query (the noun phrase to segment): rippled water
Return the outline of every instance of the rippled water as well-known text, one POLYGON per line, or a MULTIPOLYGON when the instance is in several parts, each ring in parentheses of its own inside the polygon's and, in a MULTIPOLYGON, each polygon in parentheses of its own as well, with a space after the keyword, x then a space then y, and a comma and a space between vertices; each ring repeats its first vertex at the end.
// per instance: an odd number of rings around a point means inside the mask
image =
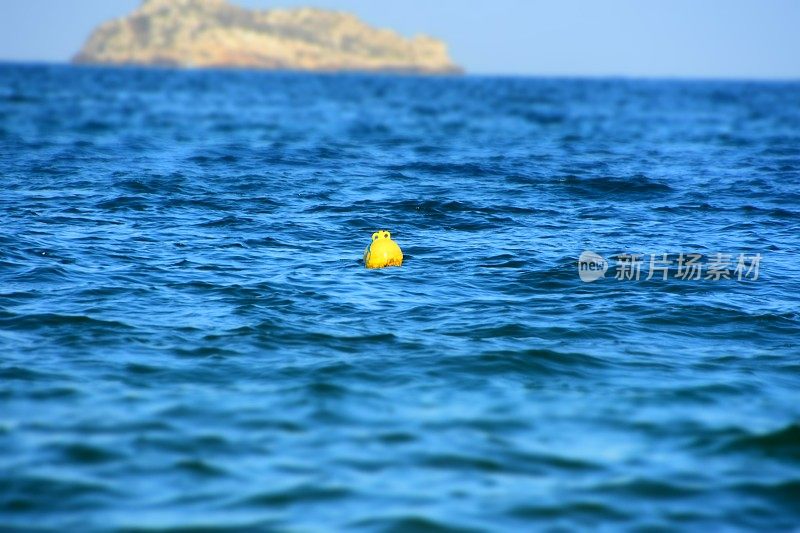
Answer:
POLYGON ((390 531, 607 527, 788 530, 800 525, 800 266, 800 83, 387 77, 0 66, 0 465, 0 527, 157 530, 183 527, 390 531), (612 274, 590 285, 579 280, 577 258, 586 249, 612 258, 624 253, 763 254, 758 280, 615 280, 612 274), (366 271, 360 262, 363 249, 377 229, 390 229, 407 256, 401 269, 366 271))

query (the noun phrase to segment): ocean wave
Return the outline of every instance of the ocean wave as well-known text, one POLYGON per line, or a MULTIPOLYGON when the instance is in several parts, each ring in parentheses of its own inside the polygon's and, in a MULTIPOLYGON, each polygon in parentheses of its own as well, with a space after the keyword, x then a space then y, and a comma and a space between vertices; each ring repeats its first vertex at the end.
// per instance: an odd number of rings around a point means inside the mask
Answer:
POLYGON ((798 278, 798 84, 683 81, 391 77, 387 76, 0 65, 0 169, 4 178, 0 264, 0 518, 3 526, 73 530, 332 530, 720 529, 791 530, 798 522, 798 278), (587 249, 613 260, 623 253, 763 254, 759 280, 614 280, 580 281, 576 260, 587 249), (389 229, 405 253, 404 267, 368 272, 361 256, 374 230, 389 229))
POLYGON ((572 195, 587 197, 607 198, 612 200, 641 197, 657 197, 668 195, 673 192, 672 187, 667 184, 654 180, 643 175, 635 175, 627 177, 580 177, 571 175, 565 177, 560 180, 572 195))

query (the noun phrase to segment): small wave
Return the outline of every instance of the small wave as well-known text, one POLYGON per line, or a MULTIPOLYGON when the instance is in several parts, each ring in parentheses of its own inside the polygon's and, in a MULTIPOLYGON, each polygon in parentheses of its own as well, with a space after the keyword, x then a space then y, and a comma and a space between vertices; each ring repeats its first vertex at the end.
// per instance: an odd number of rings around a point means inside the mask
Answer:
POLYGON ((112 122, 97 120, 88 120, 77 125, 77 131, 83 133, 95 134, 96 133, 103 133, 115 130, 115 126, 112 122))
MULTIPOLYGON (((568 471, 572 473, 587 472, 596 472, 602 469, 597 464, 580 459, 570 458, 548 453, 538 453, 515 451, 494 452, 491 457, 469 453, 429 453, 417 458, 417 462, 431 468, 451 470, 460 470, 472 472, 500 473, 517 476, 544 475, 549 472, 558 471, 568 471)), ((470 420, 469 427, 477 427, 470 420)), ((454 423, 449 423, 445 426, 452 427, 454 423)))
POLYGON ((188 210, 196 210, 200 212, 207 211, 227 211, 231 209, 230 204, 212 197, 203 197, 199 196, 193 197, 184 197, 180 196, 176 197, 170 196, 164 200, 163 205, 168 208, 184 208, 188 210))
POLYGON ((599 521, 603 523, 610 521, 627 521, 633 519, 632 515, 618 508, 596 501, 572 501, 559 504, 542 504, 538 505, 534 504, 517 505, 509 509, 505 514, 515 518, 527 520, 548 520, 565 519, 571 522, 576 521, 595 524, 599 521))
POLYGON ((10 278, 17 282, 44 283, 57 283, 69 278, 69 271, 62 266, 52 265, 39 266, 14 274, 10 278))
POLYGON ((220 155, 198 155, 192 156, 187 159, 188 162, 196 164, 203 167, 208 167, 216 165, 227 165, 237 163, 240 158, 232 154, 222 154, 220 155))
POLYGON ((466 337, 477 340, 480 339, 506 339, 529 338, 535 336, 534 330, 523 324, 517 323, 511 323, 509 324, 497 325, 453 331, 446 334, 458 337, 466 337))
MULTIPOLYGON (((685 204, 657 206, 651 209, 662 212, 678 214, 697 213, 729 213, 732 217, 737 213, 741 213, 745 215, 752 215, 768 217, 783 220, 800 219, 800 212, 788 209, 773 207, 763 207, 747 204, 740 206, 732 207, 713 205, 708 203, 692 204, 685 204)), ((742 224, 737 221, 736 224, 742 224)))
POLYGON ((17 366, 2 366, 0 369, 0 378, 10 381, 13 380, 17 380, 34 382, 36 381, 45 382, 54 377, 54 375, 35 370, 28 368, 17 366))
POLYGON ((200 477, 207 478, 218 478, 228 476, 228 472, 223 468, 205 460, 199 459, 187 459, 176 462, 173 466, 177 469, 200 477))
POLYGON ((4 102, 12 104, 37 104, 42 102, 43 98, 32 95, 18 92, 12 92, 12 93, 4 95, 0 98, 0 102, 4 102))
POLYGON ((486 215, 501 215, 505 214, 516 215, 525 215, 540 214, 539 210, 527 206, 499 205, 482 206, 471 202, 459 200, 438 200, 431 199, 427 200, 408 200, 391 203, 390 208, 402 212, 440 215, 470 213, 486 215))
POLYGON ((513 113, 515 115, 523 119, 530 124, 546 126, 560 125, 567 121, 567 117, 564 113, 530 110, 520 110, 513 113))
POLYGON ((672 500, 690 498, 703 494, 704 490, 699 486, 692 486, 662 479, 658 479, 638 477, 619 481, 601 483, 590 487, 590 491, 597 494, 622 498, 639 498, 644 497, 654 501, 663 500, 672 500))
MULTIPOLYGON (((124 523, 114 530, 120 533, 222 533, 268 531, 282 531, 287 530, 287 524, 282 521, 274 519, 253 519, 230 517, 215 519, 202 519, 198 522, 193 519, 183 519, 174 524, 166 524, 161 521, 153 525, 141 525, 142 516, 136 513, 136 518, 131 518, 131 524, 124 523)), ((181 496, 168 501, 169 505, 176 507, 184 507, 188 504, 194 506, 206 499, 189 496, 181 496)))
POLYGON ((122 180, 124 181, 117 182, 116 186, 127 191, 139 193, 144 193, 148 194, 157 193, 158 190, 148 185, 142 181, 138 180, 122 180))
POLYGON ((244 244, 252 248, 264 247, 267 248, 278 248, 295 249, 300 247, 295 243, 286 241, 270 236, 263 236, 265 237, 251 238, 244 241, 244 244))
POLYGON ((6 477, 3 483, 3 489, 0 493, 0 511, 11 513, 29 512, 51 513, 55 510, 85 510, 97 508, 99 503, 119 494, 115 489, 104 483, 74 479, 74 480, 42 476, 25 475, 6 477))
POLYGON ((73 443, 57 445, 53 447, 65 460, 71 463, 90 465, 102 464, 117 461, 124 460, 126 455, 115 450, 110 449, 106 446, 84 443, 73 443))
POLYGON ((621 198, 629 198, 662 196, 673 192, 673 188, 664 183, 653 180, 643 175, 636 175, 628 177, 581 177, 570 175, 560 179, 567 189, 572 195, 596 198, 601 197, 606 198, 610 201, 621 198))
POLYGON ((348 489, 343 487, 322 486, 314 484, 302 484, 282 489, 274 490, 251 495, 240 499, 232 503, 228 507, 243 507, 247 508, 260 507, 279 507, 283 508, 295 505, 315 503, 340 501, 351 497, 355 494, 348 489))
POLYGON ((227 348, 210 346, 199 346, 201 347, 187 348, 174 348, 173 353, 178 357, 193 359, 196 358, 223 358, 236 357, 242 355, 242 352, 231 348, 227 348))
MULTIPOLYGON (((800 501, 800 479, 789 479, 784 481, 768 482, 747 482, 738 484, 726 489, 736 492, 741 497, 750 497, 757 496, 772 504, 779 512, 795 517, 794 523, 795 527, 797 523, 796 519, 800 519, 800 507, 797 506, 797 502, 800 501)), ((781 515, 786 519, 787 515, 781 515)))
POLYGON ((97 208, 110 211, 128 210, 139 211, 143 211, 151 207, 150 203, 141 197, 123 196, 110 198, 97 203, 97 208))
POLYGON ((424 162, 419 162, 390 166, 390 169, 397 172, 411 174, 424 174, 443 175, 457 177, 479 177, 497 174, 499 170, 475 163, 432 163, 424 162))
POLYGON ((482 268, 495 269, 520 269, 524 268, 528 266, 528 262, 524 260, 514 259, 492 263, 485 263, 478 265, 482 268))
POLYGON ((150 178, 148 179, 127 179, 117 182, 115 186, 126 191, 138 194, 155 194, 159 195, 170 194, 177 194, 183 192, 179 184, 182 180, 178 179, 156 179, 150 178))
POLYGON ((467 372, 481 376, 502 375, 516 375, 520 377, 553 376, 562 375, 566 376, 583 377, 589 372, 608 367, 608 363, 590 355, 575 353, 564 353, 543 349, 527 349, 529 350, 489 352, 475 355, 452 357, 437 363, 437 367, 459 373, 467 372))
POLYGON ((800 424, 792 424, 771 432, 760 434, 748 434, 736 438, 721 448, 722 451, 754 453, 771 457, 800 461, 800 424))
POLYGON ((198 227, 216 228, 233 227, 245 225, 245 226, 252 227, 254 223, 252 219, 245 217, 241 217, 230 215, 219 219, 205 222, 197 224, 198 227))
POLYGON ((427 517, 416 515, 403 515, 398 516, 378 517, 361 519, 348 524, 347 528, 356 530, 363 529, 388 533, 395 532, 417 532, 440 533, 477 533, 482 529, 458 525, 457 521, 451 519, 446 522, 427 517))
POLYGON ((80 328, 86 330, 103 330, 110 331, 133 330, 132 326, 118 321, 97 319, 86 315, 70 315, 53 313, 33 314, 19 314, 7 313, 0 316, 0 327, 10 330, 26 331, 57 327, 74 328, 80 328))

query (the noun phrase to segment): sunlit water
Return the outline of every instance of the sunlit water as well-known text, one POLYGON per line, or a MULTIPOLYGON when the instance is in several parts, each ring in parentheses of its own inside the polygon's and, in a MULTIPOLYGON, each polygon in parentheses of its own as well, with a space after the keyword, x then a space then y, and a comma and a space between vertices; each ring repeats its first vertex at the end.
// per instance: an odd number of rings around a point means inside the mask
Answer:
POLYGON ((800 83, 380 77, 222 72, 182 72, 3 66, 0 77, 0 527, 39 526, 55 530, 209 528, 412 530, 632 527, 793 529, 800 523, 800 83), (576 259, 586 249, 610 258, 625 253, 763 254, 758 279, 702 280, 660 279, 580 281, 576 259), (389 229, 407 254, 403 268, 368 272, 360 262, 363 249, 376 229, 389 229))

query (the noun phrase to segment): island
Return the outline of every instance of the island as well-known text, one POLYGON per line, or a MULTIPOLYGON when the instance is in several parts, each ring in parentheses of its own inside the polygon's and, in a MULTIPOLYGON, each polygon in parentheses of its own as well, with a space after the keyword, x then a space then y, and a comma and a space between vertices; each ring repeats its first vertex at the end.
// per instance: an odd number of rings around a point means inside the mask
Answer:
POLYGON ((424 74, 460 74, 463 70, 450 59, 446 43, 425 35, 406 38, 392 30, 373 28, 352 14, 311 8, 262 10, 251 10, 230 4, 225 0, 145 0, 137 10, 127 17, 108 21, 97 28, 73 60, 77 64, 162 66, 188 68, 241 68, 277 70, 390 72, 424 74))

